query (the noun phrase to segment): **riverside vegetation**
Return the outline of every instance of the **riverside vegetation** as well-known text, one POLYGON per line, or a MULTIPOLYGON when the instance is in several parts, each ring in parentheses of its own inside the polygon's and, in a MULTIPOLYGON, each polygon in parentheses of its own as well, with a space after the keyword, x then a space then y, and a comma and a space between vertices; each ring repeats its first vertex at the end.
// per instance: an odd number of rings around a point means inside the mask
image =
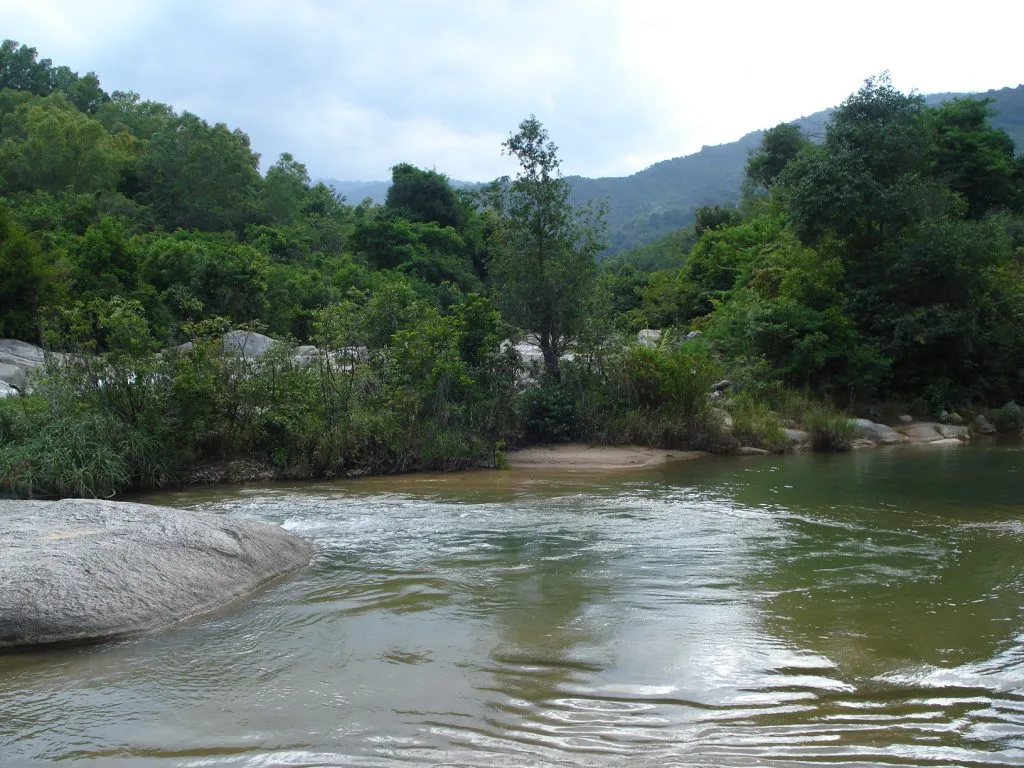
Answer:
MULTIPOLYGON (((538 120, 528 117, 502 146, 520 162, 519 174, 466 192, 435 171, 398 164, 384 205, 346 203, 286 153, 262 175, 246 134, 125 92, 105 93, 93 73, 82 76, 39 58, 35 50, 7 40, 0 51, 0 336, 42 344, 52 355, 28 392, 0 399, 0 493, 18 496, 103 496, 179 482, 204 463, 253 458, 285 478, 501 465, 505 449, 533 442, 576 440, 730 452, 741 444, 785 450, 784 426, 804 425, 819 450, 844 449, 852 437, 849 412, 934 414, 953 407, 966 416, 1024 395, 1024 167, 1006 133, 991 126, 985 101, 959 100, 937 107, 894 89, 884 78, 870 80, 835 112, 822 145, 811 145, 794 125, 772 128, 749 160, 744 203, 697 210, 696 223, 662 241, 596 264, 605 242, 601 207, 572 205, 554 145, 538 120), (310 349, 300 361, 285 343, 257 359, 226 353, 220 339, 228 328, 250 328, 310 349), (534 340, 542 360, 530 370, 506 339, 534 340), (664 329, 656 346, 632 342, 643 327, 664 329), (711 402, 712 384, 725 376, 734 395, 711 402)), ((1021 429, 1021 410, 1010 402, 993 417, 1004 432, 1021 429)))

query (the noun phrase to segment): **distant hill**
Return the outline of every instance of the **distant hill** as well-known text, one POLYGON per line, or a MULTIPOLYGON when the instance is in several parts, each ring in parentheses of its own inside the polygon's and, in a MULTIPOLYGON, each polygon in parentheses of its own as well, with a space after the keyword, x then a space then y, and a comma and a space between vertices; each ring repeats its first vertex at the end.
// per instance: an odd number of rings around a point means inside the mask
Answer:
MULTIPOLYGON (((698 153, 659 162, 628 177, 587 178, 578 176, 566 177, 572 186, 574 203, 604 200, 608 203, 608 226, 610 246, 606 256, 639 244, 651 242, 672 231, 692 223, 696 209, 705 205, 726 203, 738 200, 748 153, 759 145, 764 131, 755 131, 734 142, 702 148, 698 153)), ((976 94, 939 93, 926 96, 926 101, 933 105, 958 97, 991 98, 997 113, 992 123, 1012 136, 1020 152, 1024 150, 1024 85, 976 94)), ((390 182, 349 182, 325 179, 352 204, 369 197, 383 203, 390 182)), ((821 140, 832 110, 826 110, 791 121, 800 126, 814 140, 821 140)), ((460 186, 469 185, 464 182, 455 182, 460 186)))
POLYGON ((368 198, 379 204, 384 203, 391 181, 346 181, 326 178, 321 180, 329 186, 333 187, 337 193, 343 196, 348 204, 357 205, 368 198))

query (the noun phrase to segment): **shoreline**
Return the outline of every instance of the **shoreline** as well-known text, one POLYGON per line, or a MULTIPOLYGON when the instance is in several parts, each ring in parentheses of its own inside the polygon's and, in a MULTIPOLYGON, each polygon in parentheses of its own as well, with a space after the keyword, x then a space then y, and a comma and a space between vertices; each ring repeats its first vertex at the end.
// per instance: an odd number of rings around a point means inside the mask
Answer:
MULTIPOLYGON (((735 453, 712 453, 703 451, 656 448, 639 445, 592 445, 577 442, 536 445, 507 452, 505 468, 519 472, 630 471, 661 467, 669 464, 712 457, 723 458, 742 458, 754 456, 782 456, 808 451, 806 443, 794 444, 793 450, 782 453, 772 453, 758 449, 741 450, 735 453)), ((157 489, 131 490, 117 498, 133 498, 140 494, 162 491, 283 482, 325 481, 412 474, 446 474, 497 469, 480 466, 433 472, 420 470, 410 473, 367 472, 357 470, 329 477, 280 472, 264 459, 250 457, 217 462, 203 463, 193 467, 180 482, 157 489)), ((919 447, 924 446, 947 447, 967 444, 972 441, 965 427, 953 428, 928 422, 915 422, 897 427, 900 440, 896 442, 875 441, 864 439, 856 440, 850 449, 854 451, 875 448, 919 447), (956 429, 962 437, 951 437, 939 430, 940 425, 946 430, 956 429)))
POLYGON ((627 469, 639 469, 662 465, 673 462, 694 460, 714 455, 707 452, 650 448, 636 445, 612 446, 593 446, 583 443, 559 443, 530 447, 509 452, 507 458, 507 466, 512 469, 565 470, 583 469, 604 470, 627 469))

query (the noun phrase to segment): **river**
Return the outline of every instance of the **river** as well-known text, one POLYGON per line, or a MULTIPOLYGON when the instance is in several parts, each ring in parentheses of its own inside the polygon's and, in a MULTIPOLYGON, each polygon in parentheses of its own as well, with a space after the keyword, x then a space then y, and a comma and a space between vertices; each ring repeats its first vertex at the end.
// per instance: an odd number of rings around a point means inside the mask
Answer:
POLYGON ((1024 449, 1019 442, 981 446, 881 449, 842 455, 698 460, 633 472, 492 471, 194 491, 147 496, 145 501, 275 522, 316 542, 319 552, 310 568, 218 613, 156 634, 100 646, 0 655, 0 764, 152 766, 678 766, 1024 766, 1024 449))

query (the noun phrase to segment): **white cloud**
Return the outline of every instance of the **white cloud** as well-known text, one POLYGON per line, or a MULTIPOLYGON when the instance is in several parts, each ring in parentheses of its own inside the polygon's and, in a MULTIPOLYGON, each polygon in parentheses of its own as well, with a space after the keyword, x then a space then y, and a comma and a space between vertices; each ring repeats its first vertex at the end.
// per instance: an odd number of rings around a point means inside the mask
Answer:
POLYGON ((1024 61, 1016 54, 1024 4, 979 0, 966 9, 959 3, 900 3, 865 0, 856 4, 801 2, 670 3, 641 0, 382 0, 376 3, 321 0, 92 0, 0 0, 6 35, 38 47, 41 55, 81 71, 96 70, 106 88, 129 90, 247 131, 267 163, 289 150, 316 175, 356 179, 386 178, 391 165, 404 161, 435 168, 456 178, 485 179, 511 170, 499 142, 527 115, 536 112, 560 147, 566 174, 618 175, 838 103, 867 76, 889 69, 898 88, 922 90, 981 90, 1024 82, 1024 61))

